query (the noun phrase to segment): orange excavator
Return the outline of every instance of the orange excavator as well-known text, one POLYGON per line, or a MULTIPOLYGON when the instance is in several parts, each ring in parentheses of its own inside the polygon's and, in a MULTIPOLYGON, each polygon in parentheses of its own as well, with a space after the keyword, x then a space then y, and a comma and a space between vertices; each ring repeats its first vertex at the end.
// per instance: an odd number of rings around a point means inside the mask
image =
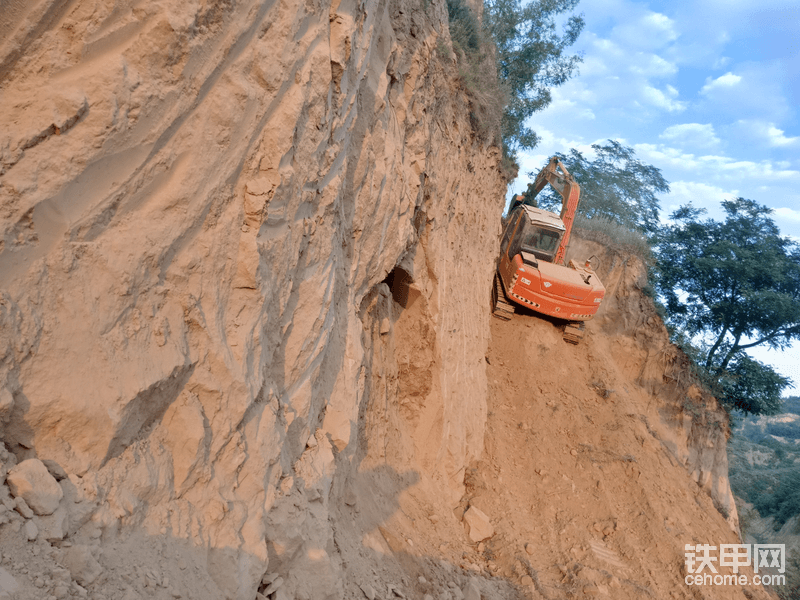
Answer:
POLYGON ((553 157, 535 179, 531 200, 549 183, 562 197, 561 215, 527 204, 520 195, 512 203, 501 241, 501 250, 492 292, 492 307, 494 316, 507 321, 515 311, 515 305, 566 321, 563 337, 567 342, 577 344, 583 337, 585 322, 596 314, 605 294, 605 288, 587 260, 582 266, 572 259, 565 267, 564 259, 580 197, 580 187, 557 157, 553 157))

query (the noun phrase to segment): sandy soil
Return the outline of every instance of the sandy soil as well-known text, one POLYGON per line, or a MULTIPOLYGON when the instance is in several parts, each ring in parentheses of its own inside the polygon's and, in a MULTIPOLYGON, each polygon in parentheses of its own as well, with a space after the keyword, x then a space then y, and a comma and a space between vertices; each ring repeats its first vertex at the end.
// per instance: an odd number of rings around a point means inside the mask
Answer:
POLYGON ((530 315, 517 315, 509 322, 493 321, 489 374, 491 389, 485 459, 476 464, 468 477, 468 502, 493 516, 497 533, 483 548, 482 556, 496 563, 499 573, 530 586, 533 598, 556 598, 606 596, 617 598, 743 598, 744 590, 691 589, 683 583, 685 543, 738 543, 738 539, 707 495, 648 427, 648 397, 616 369, 617 360, 624 360, 614 339, 601 335, 596 324, 590 324, 587 337, 579 347, 563 343, 557 326, 530 315))

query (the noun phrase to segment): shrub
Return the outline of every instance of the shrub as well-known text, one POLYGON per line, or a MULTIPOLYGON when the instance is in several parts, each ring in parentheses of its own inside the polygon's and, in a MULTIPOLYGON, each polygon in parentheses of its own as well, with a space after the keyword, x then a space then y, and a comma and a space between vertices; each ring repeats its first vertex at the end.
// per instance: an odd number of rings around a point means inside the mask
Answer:
POLYGON ((600 217, 588 218, 582 215, 578 215, 575 220, 574 227, 581 230, 581 236, 591 238, 595 236, 603 236, 598 241, 614 246, 619 246, 640 258, 647 264, 652 261, 652 252, 650 244, 642 233, 625 226, 607 217, 600 217))
POLYGON ((453 47, 458 63, 459 81, 469 100, 471 126, 478 138, 484 141, 500 145, 501 122, 508 95, 506 90, 498 78, 494 56, 496 49, 489 35, 481 25, 473 10, 462 0, 447 0, 450 35, 453 47))

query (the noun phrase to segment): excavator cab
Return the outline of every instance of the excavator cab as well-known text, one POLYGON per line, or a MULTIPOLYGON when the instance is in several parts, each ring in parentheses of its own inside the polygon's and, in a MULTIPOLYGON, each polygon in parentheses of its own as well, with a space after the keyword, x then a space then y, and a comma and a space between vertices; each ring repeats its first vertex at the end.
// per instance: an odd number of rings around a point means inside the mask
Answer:
POLYGON ((516 255, 520 255, 522 263, 537 268, 539 260, 546 262, 553 263, 561 243, 565 230, 563 223, 552 213, 527 205, 519 205, 512 212, 503 238, 501 242, 501 252, 500 269, 506 268, 516 255))

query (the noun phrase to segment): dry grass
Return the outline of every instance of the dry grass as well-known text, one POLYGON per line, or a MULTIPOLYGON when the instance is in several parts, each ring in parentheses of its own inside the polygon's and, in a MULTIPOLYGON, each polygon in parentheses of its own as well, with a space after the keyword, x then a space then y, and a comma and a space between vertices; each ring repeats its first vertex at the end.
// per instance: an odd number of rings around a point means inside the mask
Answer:
POLYGON ((648 264, 652 264, 653 258, 651 245, 641 232, 633 230, 605 217, 587 218, 579 214, 575 220, 574 228, 580 230, 580 235, 586 239, 593 240, 608 246, 615 247, 635 255, 648 264))
MULTIPOLYGON (((508 91, 498 77, 496 63, 496 47, 488 34, 483 28, 474 12, 464 0, 448 0, 449 26, 453 53, 456 57, 459 83, 468 98, 471 124, 476 137, 485 142, 501 145, 501 121, 508 99, 508 91)), ((451 56, 447 44, 441 43, 437 50, 438 55, 447 60, 451 56)))

